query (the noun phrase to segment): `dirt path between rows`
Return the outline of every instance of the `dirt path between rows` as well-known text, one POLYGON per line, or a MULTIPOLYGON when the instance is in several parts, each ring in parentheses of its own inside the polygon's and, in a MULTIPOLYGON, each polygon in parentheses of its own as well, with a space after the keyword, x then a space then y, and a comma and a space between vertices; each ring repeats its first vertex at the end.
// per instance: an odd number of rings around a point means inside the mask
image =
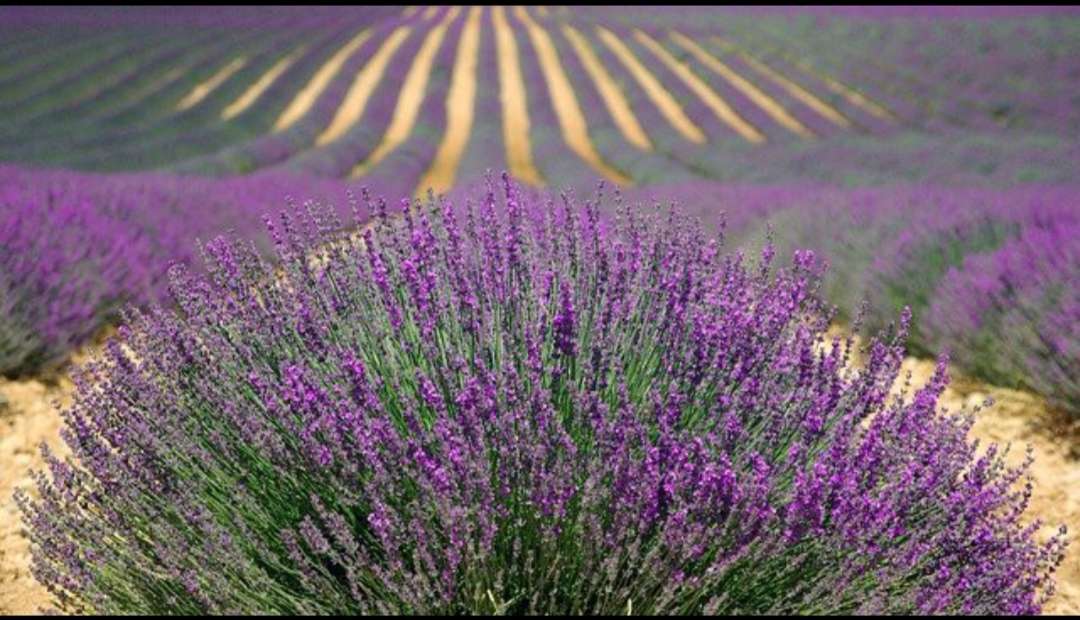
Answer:
POLYGON ((27 614, 37 613, 49 604, 49 593, 35 581, 30 573, 30 548, 13 495, 15 488, 29 488, 33 486, 31 472, 42 468, 43 460, 37 447, 42 441, 61 454, 66 454, 67 450, 59 436, 61 422, 57 405, 69 405, 73 388, 69 379, 62 377, 51 385, 38 380, 11 382, 0 379, 0 615, 27 614))
MULTIPOLYGON (((49 605, 49 594, 29 575, 30 549, 12 495, 14 488, 31 486, 30 472, 43 466, 36 446, 43 441, 63 453, 59 432, 61 425, 55 403, 70 403, 72 384, 68 378, 61 376, 49 385, 39 380, 0 381, 0 417, 0 615, 35 613, 49 605)), ((1013 443, 1012 457, 1022 459, 1026 444, 1034 446, 1036 459, 1033 469, 1035 485, 1029 513, 1045 521, 1044 534, 1049 537, 1061 522, 1069 527, 1071 539, 1080 529, 1080 460, 1072 454, 1072 446, 1080 451, 1080 438, 1049 413, 1040 399, 1026 393, 960 380, 955 381, 943 398, 942 406, 954 411, 962 406, 973 407, 991 396, 996 404, 980 413, 972 434, 984 442, 1013 443)), ((1057 593, 1043 611, 1052 614, 1075 614, 1080 612, 1080 544, 1073 544, 1059 570, 1057 593)), ((904 367, 912 372, 915 385, 921 385, 933 372, 933 362, 909 358, 904 367)))

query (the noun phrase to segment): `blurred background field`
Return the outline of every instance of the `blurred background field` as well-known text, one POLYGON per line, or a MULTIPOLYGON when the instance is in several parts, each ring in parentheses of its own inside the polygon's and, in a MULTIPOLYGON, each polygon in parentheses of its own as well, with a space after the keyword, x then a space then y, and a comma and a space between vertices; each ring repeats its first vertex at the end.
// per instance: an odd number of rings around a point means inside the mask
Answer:
MULTIPOLYGON (((600 179, 607 183, 605 207, 613 205, 612 184, 629 203, 673 202, 724 230, 729 246, 755 248, 770 233, 782 252, 812 247, 831 263, 827 291, 843 322, 853 320, 865 298, 867 326, 882 328, 910 304, 916 320, 909 353, 925 359, 947 349, 971 393, 1007 395, 976 429, 984 438, 1038 445, 1041 515, 1079 528, 1075 439, 1068 431, 1080 416, 1080 14, 1071 7, 712 8, 411 7, 352 8, 0 7, 0 240, 0 384, 1 505, 0 611, 33 610, 39 602, 25 572, 25 549, 7 500, 35 457, 25 442, 55 441, 56 417, 46 402, 63 394, 70 356, 117 322, 125 303, 145 306, 165 299, 170 263, 199 264, 197 242, 231 230, 266 246, 263 217, 283 209, 287 200, 323 199, 360 225, 370 214, 352 204, 346 191, 397 198, 472 186, 489 170, 506 171, 530 185, 590 195, 600 179)), ((1080 610, 1080 555, 1071 550, 1051 612, 1080 610)))

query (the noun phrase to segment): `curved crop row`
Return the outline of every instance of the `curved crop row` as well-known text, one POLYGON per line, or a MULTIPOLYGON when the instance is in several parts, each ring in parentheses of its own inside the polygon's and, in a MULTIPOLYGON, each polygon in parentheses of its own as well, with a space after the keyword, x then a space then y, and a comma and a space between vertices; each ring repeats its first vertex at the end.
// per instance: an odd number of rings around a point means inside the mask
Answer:
MULTIPOLYGON (((731 232, 745 240, 761 235, 760 221, 768 219, 781 231, 784 247, 816 247, 834 265, 827 296, 852 318, 863 300, 871 300, 867 319, 871 328, 885 325, 903 306, 910 306, 923 328, 914 328, 908 345, 918 354, 929 355, 948 348, 958 366, 968 374, 1003 386, 1028 389, 1043 395, 1074 416, 1080 413, 1074 377, 1080 372, 1080 333, 1076 329, 1077 301, 1075 283, 1080 277, 1076 190, 1068 186, 1016 188, 1006 192, 999 190, 919 187, 836 190, 812 186, 749 187, 741 192, 706 183, 685 188, 669 197, 689 203, 723 204, 731 232)), ((659 187, 649 193, 664 195, 659 187)))
MULTIPOLYGON (((113 52, 105 55, 100 45, 87 58, 104 55, 95 65, 53 78, 59 88, 37 87, 36 96, 13 109, 26 117, 6 139, 2 152, 17 160, 98 169, 163 168, 214 173, 246 172, 300 158, 298 168, 329 176, 362 175, 371 134, 381 129, 364 122, 366 107, 388 112, 395 106, 398 73, 386 80, 385 67, 416 58, 419 35, 437 26, 440 10, 432 8, 388 15, 382 10, 349 13, 350 22, 370 14, 369 29, 353 31, 347 43, 329 53, 323 65, 306 73, 284 66, 275 74, 272 65, 296 47, 296 42, 334 31, 316 12, 309 25, 268 38, 262 32, 278 32, 289 19, 271 10, 259 30, 250 15, 223 9, 223 23, 202 32, 219 51, 207 54, 206 46, 171 47, 163 37, 153 39, 128 22, 158 28, 156 11, 119 20, 113 52), (247 111, 239 124, 228 111, 246 89, 271 73, 261 97, 276 100, 276 118, 268 113, 274 103, 247 111), (182 85, 205 89, 206 101, 196 100, 182 85)), ((821 119, 796 99, 715 54, 702 33, 586 23, 577 27, 558 12, 517 8, 507 20, 513 36, 497 34, 503 45, 521 40, 521 62, 533 59, 540 63, 542 82, 530 84, 531 104, 549 103, 568 149, 604 177, 624 183, 632 180, 599 151, 593 137, 607 132, 591 128, 586 118, 602 110, 581 107, 580 96, 592 97, 597 70, 604 76, 613 70, 589 41, 618 46, 619 63, 631 62, 636 81, 647 78, 646 93, 674 125, 649 127, 652 134, 674 133, 696 145, 740 136, 752 144, 790 138, 812 139, 820 134, 810 126, 821 119), (583 61, 589 77, 567 67, 583 61)), ((637 83, 605 84, 599 92, 610 121, 637 148, 673 141, 667 136, 644 137, 639 124, 626 118, 647 113, 627 106, 637 95, 620 91, 639 88, 637 83)), ((479 38, 497 35, 496 13, 482 9, 479 38)), ((475 107, 493 107, 500 89, 484 89, 474 97, 475 107)), ((690 157, 668 157, 667 168, 675 161, 693 177, 703 169, 690 157)), ((481 65, 511 56, 485 45, 476 62, 481 65)), ((59 21, 63 27, 92 18, 73 10, 59 21)), ((495 136, 471 137, 454 141, 490 146, 495 136)), ((605 140, 604 149, 617 154, 618 141, 605 140)), ((207 19, 187 12, 183 19, 199 24, 207 19)), ((846 131, 845 125, 828 124, 832 133, 846 131)), ((525 133, 503 131, 503 141, 525 133)), ((465 152, 453 159, 466 162, 474 154, 465 152)), ((631 155, 627 160, 640 168, 640 158, 631 155)), ((717 150, 708 144, 700 152, 717 150)))
POLYGON ((1077 286, 1080 268, 1080 219, 1059 217, 1026 226, 1019 234, 992 252, 968 256, 945 274, 926 313, 929 340, 950 347, 962 368, 1002 385, 1019 385, 1045 396, 1053 404, 1076 416, 1080 414, 1080 290, 1077 286))
POLYGON ((117 318, 119 309, 127 303, 141 305, 162 299, 168 267, 175 262, 192 264, 194 240, 229 228, 242 235, 261 228, 261 217, 273 209, 284 195, 297 195, 300 188, 327 198, 341 199, 346 189, 342 184, 279 174, 265 174, 222 181, 146 174, 106 176, 61 172, 31 171, 13 167, 0 167, 0 375, 18 375, 37 371, 63 361, 70 352, 117 318))

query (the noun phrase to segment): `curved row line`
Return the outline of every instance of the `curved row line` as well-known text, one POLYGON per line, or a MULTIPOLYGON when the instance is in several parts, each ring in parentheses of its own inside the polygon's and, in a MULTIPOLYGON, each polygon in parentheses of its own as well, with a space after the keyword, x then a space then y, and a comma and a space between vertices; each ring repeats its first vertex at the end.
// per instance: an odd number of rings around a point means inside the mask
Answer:
MULTIPOLYGON (((632 184, 631 176, 603 156, 577 93, 587 87, 595 90, 610 123, 626 143, 643 152, 655 151, 661 126, 643 124, 639 118, 641 98, 630 92, 638 89, 672 129, 690 144, 704 145, 719 127, 753 145, 773 139, 764 122, 805 140, 816 138, 821 132, 807 124, 808 113, 840 129, 859 128, 845 114, 806 87, 748 51, 720 38, 634 28, 628 30, 600 25, 585 30, 560 17, 565 11, 534 8, 538 19, 520 5, 508 15, 501 6, 490 9, 489 20, 483 20, 480 7, 447 9, 438 21, 439 7, 404 9, 398 25, 368 26, 356 32, 321 63, 286 99, 268 130, 288 140, 290 153, 254 161, 253 166, 282 165, 307 151, 341 147, 362 133, 374 133, 373 146, 357 153, 339 174, 356 178, 370 174, 394 151, 408 142, 426 100, 437 57, 452 23, 460 17, 466 20, 457 42, 445 105, 447 120, 433 155, 417 185, 443 191, 451 186, 471 137, 477 98, 492 95, 476 90, 482 22, 491 21, 497 65, 502 143, 509 170, 526 183, 542 185, 545 180, 533 152, 530 116, 533 105, 550 105, 564 145, 595 172, 620 184, 632 184), (364 126, 370 102, 387 96, 383 77, 409 40, 422 38, 400 83, 392 113, 384 127, 364 126), (541 82, 526 82, 520 69, 523 43, 540 67, 541 82), (563 65, 572 60, 581 67, 572 79, 563 65), (624 81, 615 72, 625 72, 632 80, 624 81), (359 55, 364 63, 353 71, 359 55), (547 88, 543 96, 530 90, 547 88), (753 119, 742 111, 757 111, 753 119)), ((214 103, 213 119, 231 123, 269 97, 281 98, 293 85, 284 78, 314 47, 305 43, 261 63, 257 73, 249 52, 223 58, 215 72, 195 84, 173 105, 176 112, 196 111, 214 103), (215 93, 231 89, 233 95, 226 100, 215 93)), ((814 74, 834 92, 841 92, 848 103, 874 115, 894 119, 884 107, 827 75, 814 74)), ((197 130, 215 136, 214 145, 240 139, 237 155, 265 142, 258 136, 208 128, 197 130)), ((140 132, 127 132, 131 153, 137 152, 140 132)), ((180 68, 174 68, 160 80, 172 83, 180 68)), ((255 118, 248 126, 255 128, 262 122, 255 118)))

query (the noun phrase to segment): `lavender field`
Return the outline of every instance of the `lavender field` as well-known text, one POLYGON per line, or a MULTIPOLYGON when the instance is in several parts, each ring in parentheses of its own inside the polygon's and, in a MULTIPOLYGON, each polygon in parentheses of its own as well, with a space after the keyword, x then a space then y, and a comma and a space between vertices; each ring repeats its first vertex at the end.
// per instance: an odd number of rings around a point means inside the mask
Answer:
POLYGON ((1068 7, 731 7, 404 6, 391 7, 0 7, 0 530, 0 613, 716 614, 753 613, 1080 613, 1080 553, 1069 543, 1080 520, 1080 10, 1068 7))

